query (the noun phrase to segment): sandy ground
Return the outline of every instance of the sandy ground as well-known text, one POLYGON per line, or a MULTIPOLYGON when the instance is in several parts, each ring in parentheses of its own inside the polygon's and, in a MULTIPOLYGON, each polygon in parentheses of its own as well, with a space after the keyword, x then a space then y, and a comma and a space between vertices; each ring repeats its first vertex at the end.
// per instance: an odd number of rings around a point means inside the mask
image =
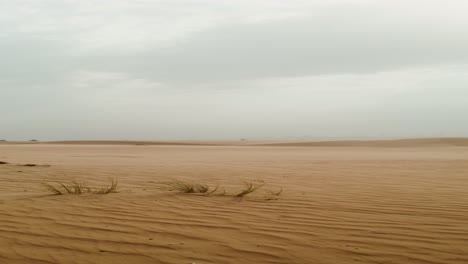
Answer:
POLYGON ((315 263, 319 264, 378 263, 468 263, 468 147, 455 144, 410 144, 406 147, 379 146, 366 147, 236 146, 106 145, 78 144, 0 144, 0 161, 9 162, 0 166, 0 263, 16 264, 63 263, 198 263, 315 263), (111 177, 119 180, 120 193, 105 195, 74 195, 50 196, 41 183, 73 178, 85 180, 92 184, 104 185, 111 177), (215 195, 179 194, 163 189, 161 182, 176 179, 225 186, 226 196, 215 195), (230 196, 242 187, 242 180, 265 181, 265 189, 239 200, 230 196), (278 197, 270 193, 281 189, 285 190, 278 197), (23 167, 27 163, 51 166, 23 167))

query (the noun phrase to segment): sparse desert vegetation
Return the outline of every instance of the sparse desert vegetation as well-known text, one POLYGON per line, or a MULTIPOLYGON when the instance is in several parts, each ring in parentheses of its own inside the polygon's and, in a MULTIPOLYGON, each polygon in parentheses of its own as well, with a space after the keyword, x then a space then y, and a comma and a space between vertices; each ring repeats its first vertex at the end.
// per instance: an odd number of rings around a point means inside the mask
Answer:
POLYGON ((182 193, 193 193, 210 194, 215 192, 218 190, 219 186, 214 187, 212 188, 205 184, 195 183, 178 180, 173 180, 175 181, 165 182, 162 184, 165 185, 168 190, 172 191, 176 191, 182 193))
POLYGON ((235 197, 241 198, 256 191, 261 188, 266 184, 264 183, 255 183, 251 181, 249 182, 244 182, 244 187, 240 192, 235 195, 235 197))
POLYGON ((103 187, 95 189, 93 193, 98 194, 105 194, 114 193, 118 192, 118 181, 114 179, 110 179, 110 185, 103 187))
POLYGON ((199 184, 186 182, 182 181, 175 181, 171 182, 168 182, 167 185, 169 186, 170 190, 173 190, 184 193, 207 193, 209 189, 208 185, 203 184, 199 184))
MULTIPOLYGON (((64 195, 68 194, 75 195, 79 195, 87 193, 94 194, 106 194, 118 192, 118 181, 114 179, 110 179, 110 183, 106 186, 102 187, 95 186, 91 186, 86 182, 73 179, 74 180, 58 181, 51 183, 45 182, 41 184, 53 195, 64 195)), ((203 194, 208 196, 213 195, 222 196, 226 195, 226 189, 217 184, 213 187, 206 184, 188 182, 179 180, 173 180, 175 181, 164 182, 162 183, 168 191, 175 191, 179 193, 196 194, 203 194)), ((244 184, 243 189, 239 192, 231 195, 237 198, 241 198, 258 190, 263 187, 266 183, 256 183, 252 181, 242 183, 244 184)), ((266 191, 273 195, 279 195, 283 190, 281 187, 280 190, 276 192, 270 190, 266 191)))
POLYGON ((118 188, 118 181, 114 179, 110 179, 110 184, 104 187, 90 186, 84 181, 73 180, 62 182, 56 182, 55 184, 47 183, 42 183, 46 188, 49 191, 54 195, 66 195, 64 194, 80 195, 85 193, 98 194, 103 194, 116 193, 118 188))
MULTIPOLYGON (((215 195, 222 196, 226 195, 226 189, 218 185, 211 187, 206 184, 195 183, 178 180, 167 182, 162 183, 164 184, 165 188, 171 191, 176 191, 180 193, 202 194, 209 195, 215 195), (219 192, 220 189, 223 192, 219 192)), ((243 187, 240 192, 237 192, 231 195, 237 198, 241 198, 245 196, 255 192, 265 186, 264 182, 247 181, 243 183, 243 187)), ((283 189, 281 187, 280 190, 275 192, 276 191, 267 190, 268 193, 278 196, 282 193, 283 189)))

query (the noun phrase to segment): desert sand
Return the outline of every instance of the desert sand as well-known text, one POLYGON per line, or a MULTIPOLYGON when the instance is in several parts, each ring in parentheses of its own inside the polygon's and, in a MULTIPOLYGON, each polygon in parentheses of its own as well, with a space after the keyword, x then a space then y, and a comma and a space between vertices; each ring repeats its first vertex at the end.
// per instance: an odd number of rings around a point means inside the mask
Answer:
POLYGON ((415 264, 468 263, 468 140, 461 138, 375 141, 305 142, 100 142, 0 143, 0 160, 9 164, 0 164, 0 263, 11 264, 80 263, 149 263, 292 263, 303 264, 396 263, 415 264), (119 179, 119 192, 106 195, 87 194, 52 196, 42 184, 72 178, 84 180, 91 184, 104 185, 110 178, 119 179), (223 195, 184 194, 168 190, 162 183, 172 180, 179 180, 223 186, 227 193, 223 195), (242 188, 243 181, 266 182, 262 189, 241 199, 231 196, 242 188), (38 164, 32 168, 23 164, 38 164), (272 194, 282 189, 280 196, 272 194))

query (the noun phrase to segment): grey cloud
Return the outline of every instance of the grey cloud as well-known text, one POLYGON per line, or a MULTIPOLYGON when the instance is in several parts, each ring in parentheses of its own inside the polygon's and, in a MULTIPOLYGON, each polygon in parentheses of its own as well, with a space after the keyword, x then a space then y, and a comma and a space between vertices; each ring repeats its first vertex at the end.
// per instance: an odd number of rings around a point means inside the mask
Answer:
POLYGON ((9 35, 8 38, 0 38, 0 55, 1 59, 0 66, 0 80, 7 82, 26 84, 35 84, 48 83, 54 80, 61 79, 67 72, 76 68, 73 55, 67 44, 61 41, 55 40, 50 40, 39 37, 29 36, 21 34, 9 35))
POLYGON ((398 18, 398 13, 391 17, 385 14, 386 10, 364 10, 351 8, 343 10, 332 10, 330 14, 306 19, 293 19, 255 24, 238 24, 223 26, 197 34, 178 44, 164 49, 149 50, 144 53, 118 56, 88 58, 82 67, 90 67, 96 70, 110 69, 114 71, 132 72, 136 76, 170 82, 203 82, 217 80, 230 80, 260 78, 279 76, 295 76, 306 75, 378 72, 410 67, 423 67, 429 65, 447 65, 468 63, 468 20, 441 22, 439 26, 433 27, 431 21, 419 19, 417 16, 412 20, 398 18))
MULTIPOLYGON (((116 1, 117 8, 102 2, 95 8, 95 1, 71 1, 64 5, 51 1, 22 1, 21 11, 4 20, 5 10, 0 9, 0 133, 2 139, 28 139, 34 137, 41 139, 179 139, 264 138, 462 136, 468 134, 468 124, 462 119, 467 111, 468 20, 462 4, 452 5, 455 1, 423 1, 432 5, 429 9, 415 1, 390 1, 359 1, 335 0, 334 4, 301 10, 300 15, 277 14, 272 10, 260 11, 267 1, 256 1, 253 8, 247 0, 231 14, 220 1, 205 0, 195 11, 178 2, 174 8, 164 9, 163 2, 171 6, 174 1, 142 1, 116 1), (33 19, 21 20, 17 14, 30 14, 33 19), (184 15, 204 11, 188 19, 184 15), (266 20, 255 20, 256 14, 261 14, 266 20), (249 14, 247 19, 241 11, 245 9, 249 14), (222 19, 225 11, 230 19, 222 19), (160 12, 153 19, 153 10, 160 12), (238 16, 241 21, 229 21, 238 16)), ((15 6, 16 2, 4 1, 5 5, 15 6)), ((296 14, 296 7, 290 11, 296 14)))
MULTIPOLYGON (((342 5, 320 9, 321 13, 311 11, 309 17, 274 20, 257 23, 236 23, 224 24, 196 33, 192 32, 181 40, 177 40, 170 46, 160 46, 139 51, 112 49, 93 51, 80 50, 80 42, 75 43, 71 32, 62 35, 17 33, 0 38, 0 79, 20 82, 41 83, 52 82, 76 71, 119 72, 132 75, 136 78, 143 78, 167 83, 212 82, 232 80, 348 73, 357 74, 379 72, 405 68, 468 63, 468 19, 457 15, 453 18, 433 10, 419 10, 421 14, 406 14, 402 5, 389 9, 384 5, 342 5)), ((137 37, 130 32, 120 40, 141 38, 141 31, 137 37)), ((152 31, 150 27, 145 29, 146 35, 157 35, 159 31, 152 31)))

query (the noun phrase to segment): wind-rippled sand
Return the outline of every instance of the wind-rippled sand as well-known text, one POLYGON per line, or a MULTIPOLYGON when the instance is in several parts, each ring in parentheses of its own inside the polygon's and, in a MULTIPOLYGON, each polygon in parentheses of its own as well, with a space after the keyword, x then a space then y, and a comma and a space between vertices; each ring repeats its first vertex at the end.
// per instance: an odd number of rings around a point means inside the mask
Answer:
POLYGON ((299 264, 398 263, 414 264, 468 263, 468 146, 437 145, 356 147, 253 146, 115 145, 82 145, 81 144, 0 144, 0 160, 10 164, 0 165, 0 263, 11 264, 80 263, 198 263, 295 263, 299 264), (241 189, 243 180, 266 181, 265 189, 238 201, 230 196, 209 196, 189 194, 179 194, 162 189, 160 182, 176 179, 224 186, 229 195, 241 189), (91 184, 106 184, 110 177, 119 180, 120 193, 105 195, 74 195, 50 196, 41 183, 71 178, 87 180, 91 184), (278 198, 265 190, 276 191, 284 190, 278 198), (24 167, 19 165, 28 163, 51 166, 24 167))

